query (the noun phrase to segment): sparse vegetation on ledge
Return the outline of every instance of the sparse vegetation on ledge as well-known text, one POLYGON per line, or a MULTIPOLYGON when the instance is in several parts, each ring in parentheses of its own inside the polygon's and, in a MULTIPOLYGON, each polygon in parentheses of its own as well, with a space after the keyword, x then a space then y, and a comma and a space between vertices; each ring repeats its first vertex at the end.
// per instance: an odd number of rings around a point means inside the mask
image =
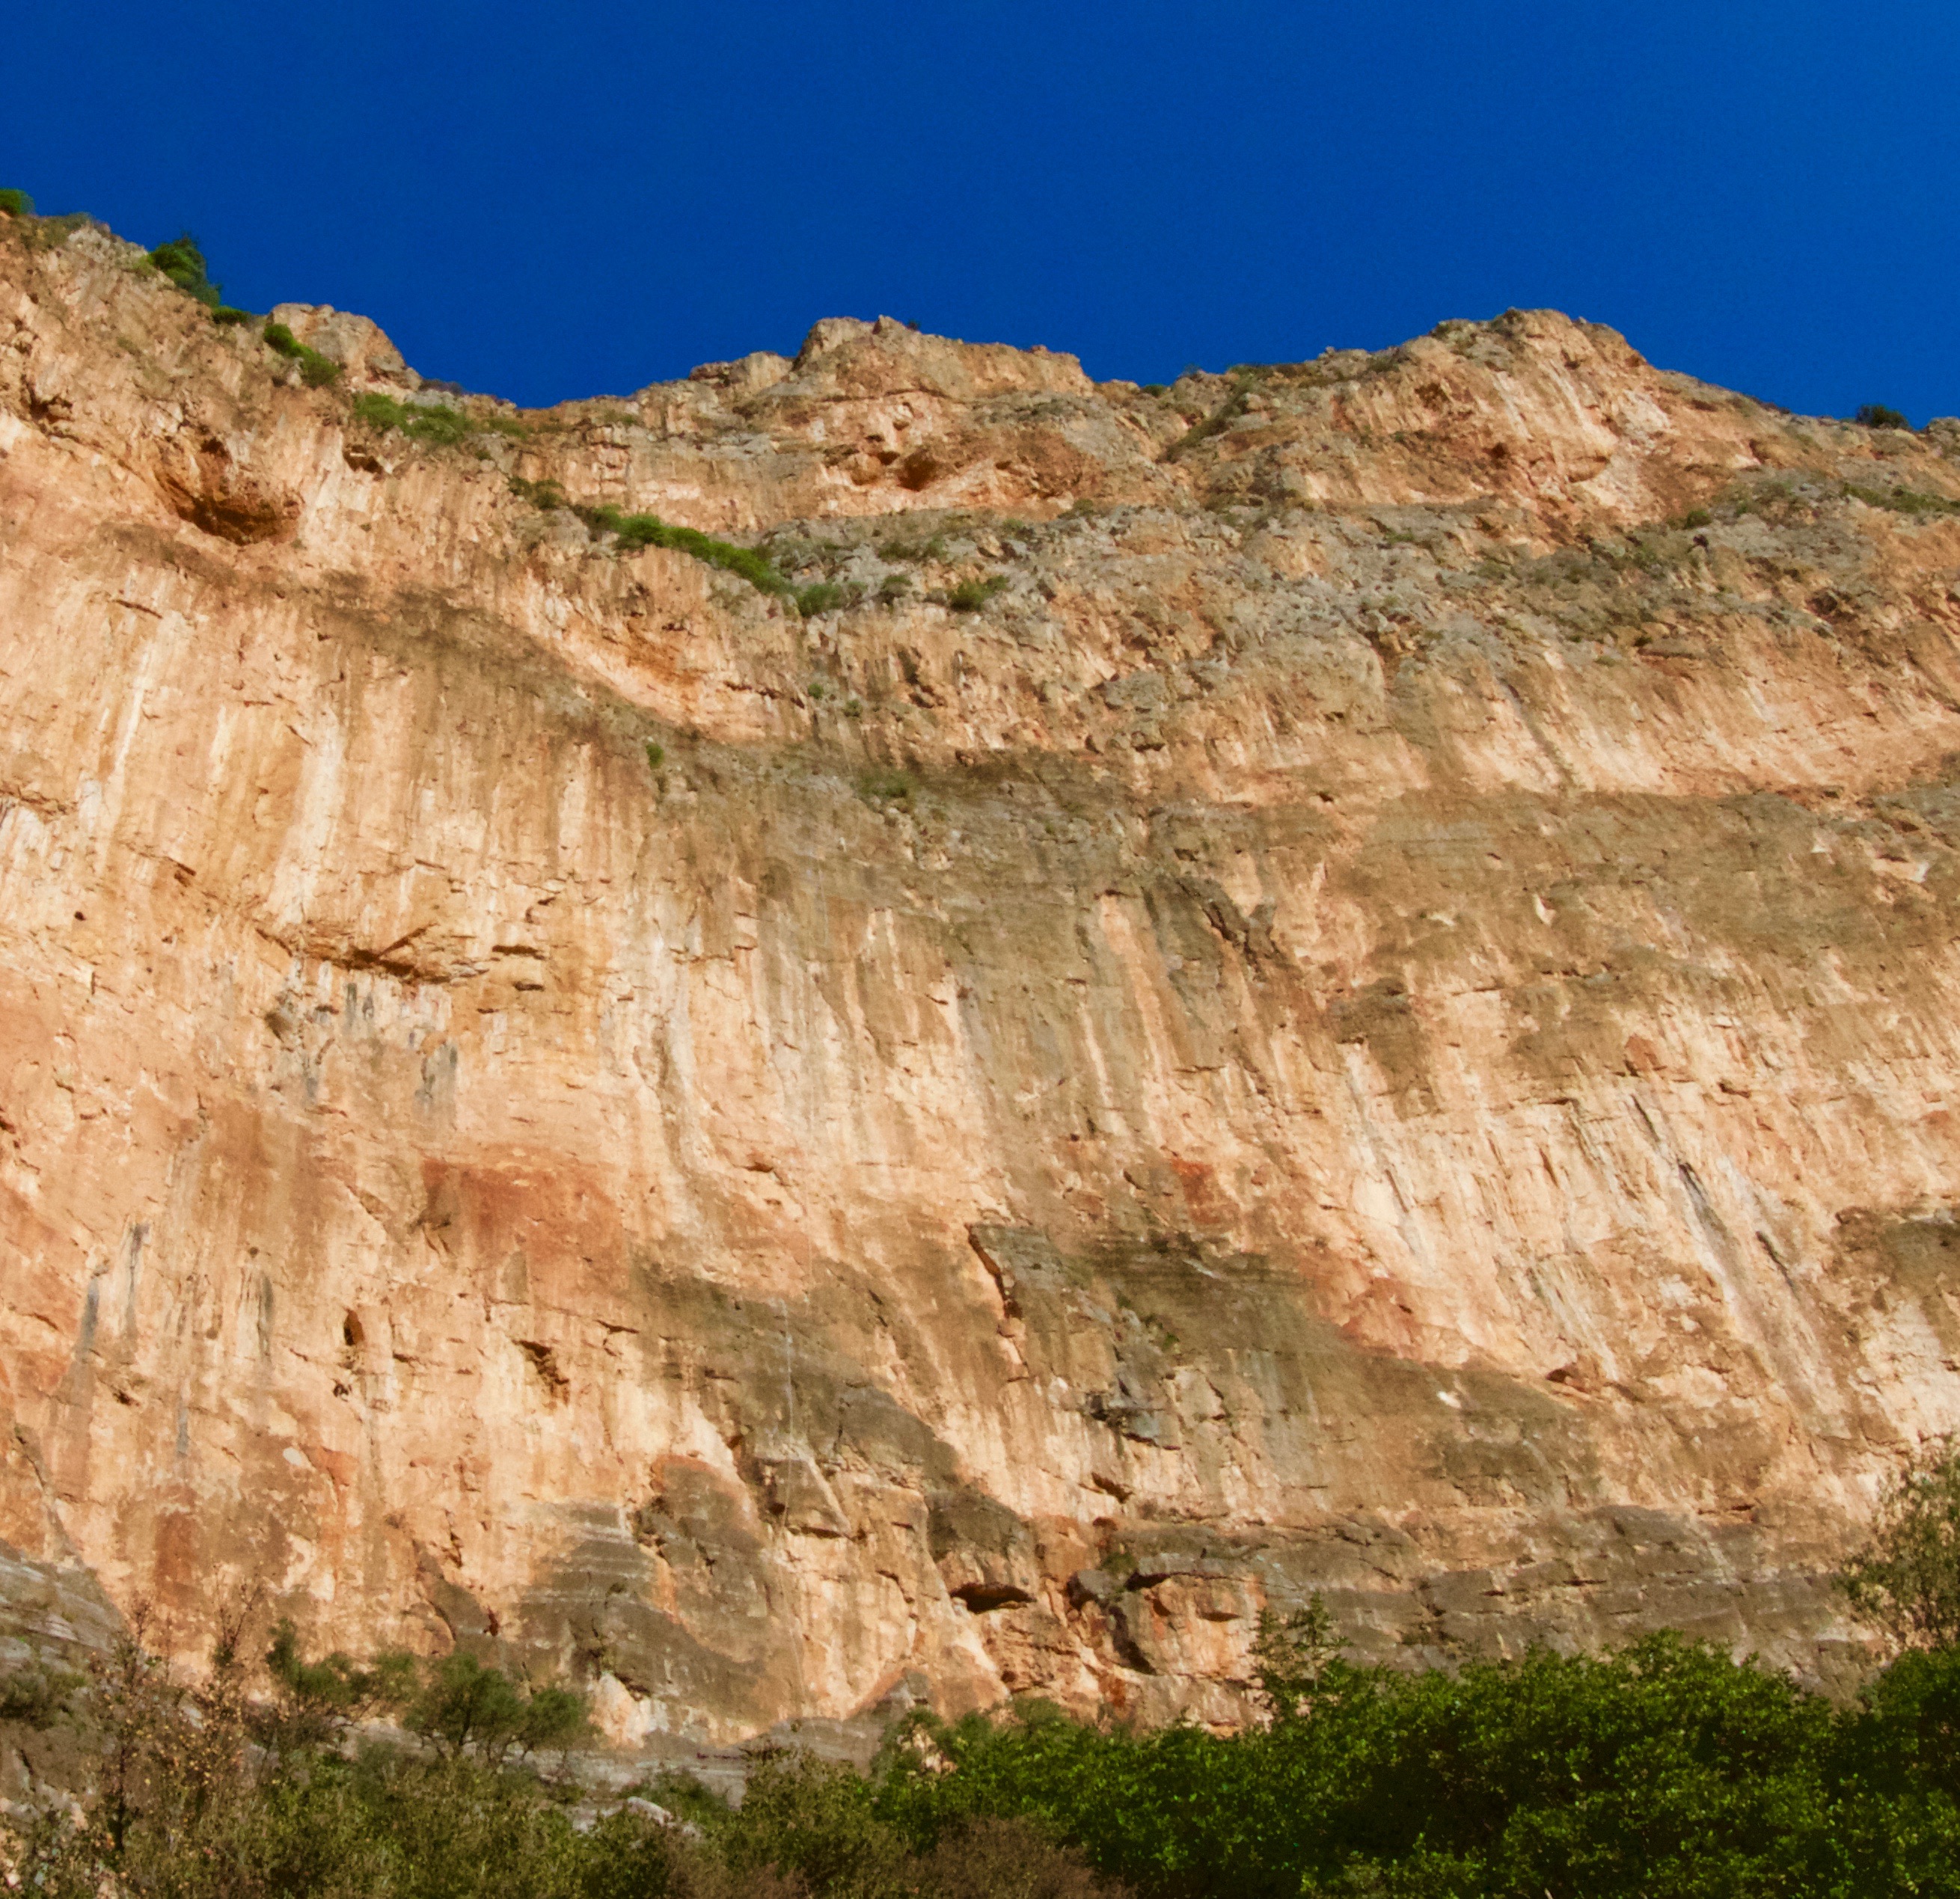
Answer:
POLYGON ((529 433, 523 425, 507 416, 476 415, 447 403, 409 403, 375 390, 355 397, 352 412, 357 419, 378 430, 398 432, 415 441, 441 447, 458 446, 483 433, 493 433, 520 437, 529 433))
POLYGON ((970 612, 979 611, 1009 584, 1005 576, 997 574, 983 578, 970 578, 961 581, 948 590, 945 603, 955 612, 970 612))
POLYGON ((804 617, 813 617, 824 612, 838 611, 858 604, 862 596, 862 589, 845 583, 822 580, 794 591, 799 611, 804 617))
POLYGON ((444 404, 408 405, 382 393, 370 390, 355 397, 352 412, 355 418, 377 430, 398 432, 413 441, 441 446, 457 446, 477 432, 475 421, 462 410, 444 404))
POLYGON ((801 611, 813 613, 845 603, 838 589, 834 600, 822 585, 798 591, 759 550, 720 539, 696 530, 670 523, 649 513, 628 514, 610 504, 581 504, 570 501, 558 483, 549 479, 533 482, 513 476, 509 482, 512 493, 546 512, 565 510, 575 514, 593 534, 611 536, 622 552, 655 546, 681 552, 745 580, 762 593, 795 600, 801 611))
POLYGON ((275 352, 298 364, 303 380, 310 387, 323 387, 336 380, 341 373, 341 366, 311 348, 300 342, 287 325, 269 321, 262 331, 262 339, 275 352))
POLYGON ((654 546, 684 552, 709 565, 734 574, 765 593, 794 596, 790 584, 757 550, 716 539, 698 530, 669 523, 650 514, 625 514, 609 505, 578 507, 575 511, 591 530, 613 536, 623 552, 654 546))

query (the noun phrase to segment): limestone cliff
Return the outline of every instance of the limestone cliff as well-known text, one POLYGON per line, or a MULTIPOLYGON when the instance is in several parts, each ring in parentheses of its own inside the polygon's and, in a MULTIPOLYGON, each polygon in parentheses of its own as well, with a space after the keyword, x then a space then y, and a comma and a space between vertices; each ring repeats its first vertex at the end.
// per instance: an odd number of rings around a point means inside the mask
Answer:
POLYGON ((325 310, 279 313, 345 372, 317 390, 249 329, 223 329, 107 234, 0 219, 0 1592, 9 1630, 81 1638, 141 1596, 195 1649, 218 1598, 259 1589, 323 1643, 476 1647, 592 1681, 616 1738, 714 1741, 925 1694, 953 1708, 1037 1692, 1076 1707, 1234 1719, 1257 1614, 1319 1589, 1363 1652, 1432 1657, 1682 1626, 1828 1675, 1853 1639, 1822 1580, 1904 1445, 1960 1422, 1955 997, 1960 994, 1960 435, 1808 421, 1650 366, 1612 332, 1541 312, 1156 390, 1090 382, 1072 359, 831 320, 791 359, 762 353, 622 399, 527 414, 422 383, 370 323, 325 310), (673 549, 627 547, 560 495, 759 546, 803 603, 673 549))

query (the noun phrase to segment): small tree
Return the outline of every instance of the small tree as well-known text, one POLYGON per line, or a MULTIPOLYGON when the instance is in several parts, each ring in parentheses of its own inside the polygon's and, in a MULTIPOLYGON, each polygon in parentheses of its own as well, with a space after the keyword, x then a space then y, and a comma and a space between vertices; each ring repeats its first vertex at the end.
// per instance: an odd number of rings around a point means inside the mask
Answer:
POLYGON ((275 1709, 268 1738, 282 1751, 320 1745, 352 1723, 405 1704, 417 1691, 417 1665, 414 1657, 402 1650, 383 1651, 365 1668, 338 1650, 317 1662, 305 1660, 293 1622, 281 1619, 264 1659, 275 1689, 275 1709))
POLYGON ((473 1751, 494 1767, 514 1751, 520 1757, 544 1748, 568 1750, 586 1735, 590 1727, 587 1698, 574 1691, 549 1686, 527 1693, 496 1668, 485 1666, 466 1652, 456 1651, 429 1667, 404 1713, 404 1724, 434 1745, 438 1753, 451 1758, 473 1751))
POLYGON ((533 1690, 525 1701, 517 1726, 516 1743, 520 1754, 526 1755, 556 1749, 563 1757, 593 1732, 587 1696, 574 1690, 549 1686, 533 1690))
POLYGON ((1357 1672, 1341 1658, 1345 1644, 1320 1593, 1315 1591, 1306 1605, 1281 1618, 1270 1610, 1262 1612, 1253 1653, 1260 1694, 1274 1722, 1281 1723, 1307 1716, 1319 1701, 1335 1695, 1350 1684, 1357 1672))
POLYGON ((1960 1643, 1960 1446, 1952 1436, 1941 1436, 1918 1451, 1884 1495, 1871 1541, 1845 1564, 1838 1580, 1855 1609, 1909 1647, 1945 1648, 1960 1643))

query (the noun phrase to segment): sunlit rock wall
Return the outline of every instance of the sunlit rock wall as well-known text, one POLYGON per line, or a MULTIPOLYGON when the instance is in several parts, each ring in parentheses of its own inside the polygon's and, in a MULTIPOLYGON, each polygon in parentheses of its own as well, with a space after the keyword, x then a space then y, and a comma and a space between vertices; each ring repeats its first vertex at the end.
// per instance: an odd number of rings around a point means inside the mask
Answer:
POLYGON ((189 1654, 226 1599, 295 1616, 317 1643, 477 1650, 592 1683, 616 1740, 724 1742, 783 1720, 1042 1694, 1078 1710, 1237 1719, 1257 1617, 1320 1589, 1359 1652, 1430 1659, 1682 1627, 1830 1678, 1857 1641, 1824 1579, 1906 1446, 1960 1422, 1954 1286, 1960 481, 1946 439, 1801 420, 1648 366, 1612 332, 1539 312, 1444 328, 1401 349, 1139 388, 1089 382, 1071 359, 833 320, 793 360, 762 353, 625 398, 530 414, 428 388, 361 319, 289 307, 281 316, 348 368, 317 391, 247 329, 222 330, 107 234, 0 220, 0 1589, 13 1638, 88 1641, 140 1599, 189 1654), (676 551, 621 552, 555 493, 762 544, 810 609, 676 551), (466 439, 420 441, 352 411, 358 393, 459 407, 466 439))

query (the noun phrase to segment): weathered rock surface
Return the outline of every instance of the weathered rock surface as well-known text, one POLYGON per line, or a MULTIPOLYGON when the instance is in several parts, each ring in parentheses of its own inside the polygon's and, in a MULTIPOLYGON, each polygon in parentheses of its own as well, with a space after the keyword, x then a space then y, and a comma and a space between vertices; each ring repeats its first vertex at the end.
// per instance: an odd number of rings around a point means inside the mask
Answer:
POLYGON ((1828 1676, 1853 1639, 1822 1580, 1904 1445, 1960 1422, 1955 1008, 1960 988, 1960 473, 1927 437, 1796 418, 1647 365, 1615 334, 1542 312, 1157 393, 1088 381, 1072 360, 833 320, 791 360, 762 352, 638 394, 522 417, 476 401, 473 439, 446 447, 361 422, 350 393, 422 388, 380 332, 336 313, 282 313, 346 371, 313 392, 247 330, 220 330, 110 237, 0 222, 0 1588, 2 1632, 86 1640, 91 1605, 151 1598, 188 1651, 223 1593, 260 1590, 323 1643, 476 1646, 590 1679, 617 1738, 727 1740, 790 1716, 844 1719, 923 1693, 955 1708, 1036 1692, 1076 1707, 1233 1719, 1258 1613, 1319 1588, 1364 1652, 1436 1656, 1684 1626, 1828 1676), (753 542, 830 600, 808 613, 680 553, 597 539, 539 484, 753 542), (1004 584, 970 612, 945 595, 991 574, 1004 584))

